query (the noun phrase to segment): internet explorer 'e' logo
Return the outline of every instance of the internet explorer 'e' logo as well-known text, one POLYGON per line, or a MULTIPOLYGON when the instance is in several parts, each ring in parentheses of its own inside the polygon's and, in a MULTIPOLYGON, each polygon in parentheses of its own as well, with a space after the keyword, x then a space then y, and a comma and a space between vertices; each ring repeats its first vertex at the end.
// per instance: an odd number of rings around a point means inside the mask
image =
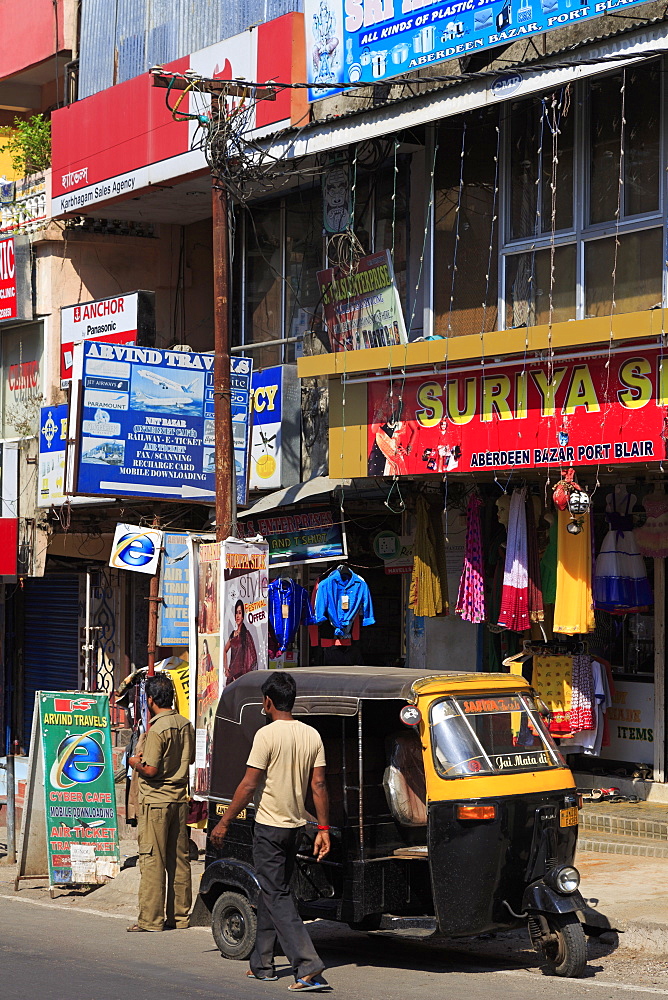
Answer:
POLYGON ((117 544, 115 552, 115 559, 129 567, 134 568, 145 566, 155 558, 155 546, 151 537, 141 533, 127 533, 119 538, 117 544))

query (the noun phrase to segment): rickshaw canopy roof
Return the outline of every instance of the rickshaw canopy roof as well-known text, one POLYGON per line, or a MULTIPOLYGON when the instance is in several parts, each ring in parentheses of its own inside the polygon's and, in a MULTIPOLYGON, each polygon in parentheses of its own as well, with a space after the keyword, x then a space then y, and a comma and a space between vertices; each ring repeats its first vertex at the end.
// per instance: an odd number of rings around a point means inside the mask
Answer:
MULTIPOLYGON (((297 682, 297 696, 293 712, 294 716, 321 715, 355 715, 362 700, 403 700, 414 703, 417 696, 464 692, 470 691, 522 689, 530 687, 521 676, 507 674, 433 670, 415 670, 394 667, 349 666, 333 667, 296 668, 291 672, 297 682)), ((240 723, 244 708, 251 705, 260 705, 262 701, 261 685, 275 673, 271 670, 250 672, 243 675, 223 690, 217 710, 217 717, 235 723, 240 723)))

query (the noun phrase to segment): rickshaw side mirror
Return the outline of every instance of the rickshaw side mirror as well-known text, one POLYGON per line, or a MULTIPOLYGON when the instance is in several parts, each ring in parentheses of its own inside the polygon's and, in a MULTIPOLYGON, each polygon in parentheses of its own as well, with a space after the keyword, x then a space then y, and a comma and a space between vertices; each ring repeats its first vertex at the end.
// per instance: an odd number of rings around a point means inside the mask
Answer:
POLYGON ((538 697, 536 699, 536 704, 541 715, 546 721, 550 720, 552 716, 551 710, 549 708, 542 698, 538 697))

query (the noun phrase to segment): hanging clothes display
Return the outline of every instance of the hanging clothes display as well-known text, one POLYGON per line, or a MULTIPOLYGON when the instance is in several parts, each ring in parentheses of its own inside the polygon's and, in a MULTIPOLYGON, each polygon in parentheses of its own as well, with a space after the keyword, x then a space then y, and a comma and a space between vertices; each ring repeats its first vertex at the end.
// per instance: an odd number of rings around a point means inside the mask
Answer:
POLYGON ((564 736, 570 734, 570 714, 572 698, 573 657, 568 655, 534 655, 533 661, 532 684, 534 688, 550 710, 551 716, 548 728, 553 735, 564 736))
POLYGON ((544 605, 554 604, 556 599, 557 559, 557 551, 558 529, 556 514, 550 512, 548 521, 551 517, 548 543, 540 563, 540 572, 543 602, 544 605))
POLYGON ((543 597, 541 585, 537 526, 534 505, 534 496, 528 495, 526 503, 526 512, 528 585, 527 589, 529 618, 533 622, 540 622, 544 621, 543 597))
POLYGON ((275 659, 294 643, 300 625, 311 625, 314 621, 308 594, 305 588, 290 578, 281 578, 273 581, 268 587, 269 641, 270 658, 275 659))
POLYGON ((335 637, 349 638, 355 617, 361 614, 363 626, 373 625, 375 621, 370 590, 364 579, 345 567, 345 571, 339 567, 319 582, 315 600, 314 616, 317 623, 328 621, 333 625, 335 637))
POLYGON ((647 514, 646 522, 634 531, 635 540, 639 551, 643 556, 658 558, 668 557, 668 496, 664 491, 663 485, 655 484, 652 492, 644 497, 642 504, 647 514))
POLYGON ((653 604, 653 595, 646 575, 644 563, 634 537, 632 511, 637 498, 618 485, 606 498, 606 517, 609 527, 596 560, 594 584, 594 599, 596 608, 615 614, 624 614, 632 611, 645 610, 653 604))
POLYGON ((482 534, 480 511, 483 501, 477 492, 471 495, 467 509, 467 525, 463 571, 460 581, 456 612, 464 620, 477 624, 485 621, 485 601, 483 571, 482 534))
POLYGON ((591 729, 594 724, 594 689, 591 658, 588 654, 580 654, 573 657, 572 682, 572 697, 570 713, 570 727, 572 734, 591 729))
POLYGON ((591 728, 580 731, 574 734, 572 741, 562 743, 562 750, 567 753, 583 753, 590 756, 599 756, 603 746, 609 745, 609 738, 607 716, 607 711, 612 705, 615 691, 610 664, 600 658, 594 658, 591 662, 593 697, 593 723, 591 728))
POLYGON ((416 616, 433 617, 448 614, 447 571, 445 561, 445 547, 440 508, 432 508, 421 494, 417 499, 416 508, 416 526, 413 550, 413 569, 410 586, 409 607, 416 616))
POLYGON ((568 510, 558 510, 556 514, 558 539, 557 544, 557 572, 555 606, 553 631, 571 635, 593 631, 595 625, 592 592, 591 522, 589 511, 581 516, 581 530, 576 534, 571 534, 566 528, 573 520, 568 510))
POLYGON ((528 603, 528 560, 526 506, 526 489, 514 491, 511 498, 508 525, 508 534, 500 611, 498 624, 514 631, 524 631, 530 627, 530 621, 528 603))

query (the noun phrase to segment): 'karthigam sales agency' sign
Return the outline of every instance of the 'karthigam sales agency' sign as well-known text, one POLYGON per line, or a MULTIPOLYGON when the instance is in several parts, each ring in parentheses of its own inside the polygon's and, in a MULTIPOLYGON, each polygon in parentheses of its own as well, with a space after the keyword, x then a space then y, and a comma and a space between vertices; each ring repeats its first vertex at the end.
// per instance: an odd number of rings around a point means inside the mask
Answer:
POLYGON ((554 29, 633 6, 643 0, 603 0, 575 5, 570 0, 398 0, 305 0, 305 25, 309 100, 314 101, 339 92, 344 85, 360 86, 411 73, 424 67, 523 39, 554 29))

